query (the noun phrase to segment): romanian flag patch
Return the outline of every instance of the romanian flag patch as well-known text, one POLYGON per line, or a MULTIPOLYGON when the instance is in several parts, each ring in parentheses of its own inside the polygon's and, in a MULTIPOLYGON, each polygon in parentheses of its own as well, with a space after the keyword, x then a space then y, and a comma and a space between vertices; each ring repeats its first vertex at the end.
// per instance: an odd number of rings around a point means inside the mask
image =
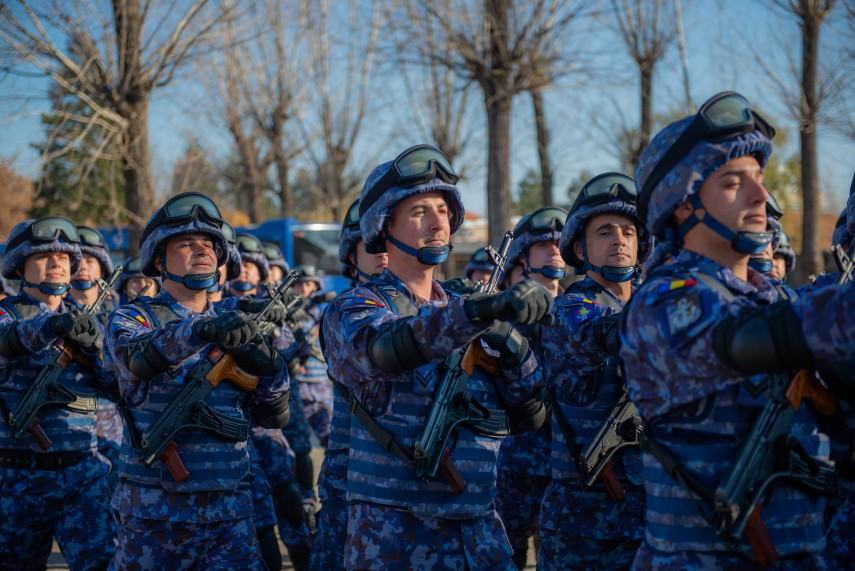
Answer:
POLYGON ((674 280, 669 283, 664 283, 659 285, 657 290, 657 294, 663 294, 686 287, 697 285, 697 281, 693 279, 689 279, 687 280, 674 280))
POLYGON ((384 308, 387 307, 383 304, 379 302, 369 299, 365 298, 361 298, 356 300, 362 304, 378 307, 384 308))
POLYGON ((151 326, 142 314, 135 310, 130 310, 129 312, 133 318, 146 327, 151 328, 151 326))

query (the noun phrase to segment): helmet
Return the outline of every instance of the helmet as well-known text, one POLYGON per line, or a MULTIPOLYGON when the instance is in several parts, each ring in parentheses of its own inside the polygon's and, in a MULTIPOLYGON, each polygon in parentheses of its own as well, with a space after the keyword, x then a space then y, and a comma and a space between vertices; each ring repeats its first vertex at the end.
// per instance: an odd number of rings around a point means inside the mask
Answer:
MULTIPOLYGON (((465 268, 464 274, 467 279, 471 279, 472 273, 477 270, 492 271, 493 267, 494 267, 492 261, 487 253, 486 249, 479 249, 473 253, 465 268)), ((510 255, 508 259, 510 262, 510 255)))
POLYGON ((258 238, 250 234, 237 234, 237 249, 242 263, 251 262, 257 266, 259 273, 260 281, 263 282, 269 277, 270 273, 268 262, 265 254, 263 245, 258 238))
POLYGON ((786 266, 786 272, 789 273, 795 269, 796 263, 796 255, 789 236, 785 231, 781 230, 778 244, 774 251, 775 256, 779 254, 784 257, 786 266))
MULTIPOLYGON (((108 251, 103 237, 96 229, 86 226, 77 226, 80 239, 79 247, 83 255, 89 255, 95 257, 98 261, 100 266, 102 279, 106 279, 113 272, 113 263, 108 251)), ((88 289, 96 285, 94 281, 85 281, 72 279, 72 286, 76 289, 88 289)))
MULTIPOLYGON (((159 277, 152 278, 142 273, 140 257, 131 257, 124 260, 122 263, 123 270, 118 279, 115 287, 117 291, 126 296, 125 287, 128 281, 133 278, 149 278, 154 280, 159 291, 162 287, 162 283, 159 277)), ((154 295, 153 291, 150 296, 154 295)))
POLYGON ((521 265, 526 273, 543 273, 547 278, 558 279, 564 277, 565 271, 563 267, 546 266, 542 268, 528 268, 528 259, 527 255, 530 247, 541 242, 556 242, 560 240, 561 234, 567 215, 566 210, 556 207, 545 207, 522 217, 513 230, 514 238, 508 252, 508 259, 518 263, 519 257, 526 257, 526 263, 521 265))
POLYGON ((629 177, 620 173, 608 172, 596 176, 585 184, 570 211, 560 237, 559 246, 560 254, 567 264, 577 269, 577 274, 583 274, 589 269, 593 269, 614 282, 632 278, 637 272, 624 269, 618 270, 600 270, 590 264, 587 259, 579 259, 574 252, 574 242, 581 241, 584 249, 584 230, 586 222, 596 216, 606 214, 616 214, 628 216, 636 221, 638 236, 638 248, 636 266, 643 264, 650 256, 653 250, 653 242, 652 237, 641 224, 636 205, 636 188, 635 181, 629 177), (602 274, 606 271, 609 275, 602 274))
POLYGON ((31 284, 23 281, 23 268, 26 258, 34 254, 50 252, 64 252, 70 256, 71 276, 79 271, 82 259, 82 255, 78 245, 79 236, 73 223, 66 218, 51 216, 36 220, 30 219, 20 223, 13 227, 6 244, 7 248, 0 267, 0 274, 7 279, 21 279, 23 285, 39 288, 43 293, 50 295, 61 295, 68 290, 69 284, 50 284, 46 281, 41 284, 31 284))
POLYGON ((299 264, 292 269, 300 274, 296 281, 298 282, 303 281, 310 281, 315 283, 317 287, 317 291, 321 291, 323 288, 323 282, 321 278, 324 274, 323 270, 316 269, 315 266, 307 264, 299 264))
MULTIPOLYGON (((658 164, 663 161, 684 133, 696 123, 697 116, 687 117, 670 124, 657 134, 643 152, 635 171, 635 178, 642 189, 639 198, 639 217, 650 232, 658 238, 664 238, 666 229, 669 225, 672 214, 681 203, 697 195, 703 182, 715 171, 731 160, 747 155, 755 155, 764 168, 772 152, 771 136, 775 135, 772 127, 755 129, 719 140, 700 139, 694 146, 685 150, 681 159, 653 184, 652 180, 658 164), (653 186, 649 187, 649 178, 653 186)), ((703 222, 709 224, 714 221, 707 212, 703 222)), ((703 108, 724 94, 720 94, 711 99, 703 108)))
MULTIPOLYGON (((446 251, 442 252, 437 248, 423 248, 418 251, 407 246, 395 238, 388 235, 388 222, 396 206, 405 199, 421 194, 434 191, 442 191, 452 215, 451 224, 451 234, 455 234, 463 222, 465 211, 460 193, 455 185, 457 176, 450 177, 434 168, 435 177, 412 185, 403 186, 392 184, 378 195, 377 190, 383 182, 387 180, 401 159, 418 147, 414 147, 404 152, 394 161, 384 163, 375 168, 368 177, 360 194, 359 223, 367 253, 375 254, 385 252, 387 239, 393 240, 397 247, 429 264, 440 263, 448 254, 450 247, 441 247, 446 251)), ((428 166, 435 163, 428 161, 428 166)))
POLYGON ((160 277, 162 273, 157 270, 154 263, 156 259, 163 256, 166 242, 173 237, 185 234, 196 233, 208 234, 212 239, 217 256, 217 265, 222 267, 227 261, 227 242, 221 230, 217 227, 202 220, 194 220, 192 221, 174 226, 162 225, 152 231, 141 245, 140 257, 143 275, 150 277, 160 277))
POLYGON ((262 243, 265 256, 270 267, 276 267, 280 268, 284 275, 290 273, 290 268, 279 245, 272 242, 263 242, 262 243))

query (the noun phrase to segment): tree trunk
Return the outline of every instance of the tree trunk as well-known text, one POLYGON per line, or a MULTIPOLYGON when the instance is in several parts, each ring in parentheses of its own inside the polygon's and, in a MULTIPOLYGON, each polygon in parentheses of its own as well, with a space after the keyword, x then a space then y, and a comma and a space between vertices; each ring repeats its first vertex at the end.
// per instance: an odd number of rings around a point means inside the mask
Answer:
POLYGON ((505 232, 511 228, 510 220, 511 200, 509 176, 510 156, 510 130, 511 100, 509 96, 496 96, 491 98, 488 94, 486 98, 487 108, 488 138, 488 169, 487 190, 489 235, 490 243, 495 245, 500 244, 505 232))
POLYGON ((543 91, 536 89, 530 92, 532 97, 537 135, 537 146, 541 170, 542 202, 543 206, 549 206, 553 204, 553 175, 549 153, 549 145, 550 137, 546 122, 545 113, 543 103, 543 91))
POLYGON ((633 169, 637 165, 641 154, 650 141, 653 121, 652 102, 652 84, 654 72, 654 66, 653 62, 644 62, 639 67, 640 71, 641 89, 641 120, 639 137, 638 142, 632 161, 633 169))
POLYGON ((816 120, 818 105, 816 93, 817 88, 818 50, 821 17, 815 10, 805 8, 802 24, 803 55, 802 62, 802 103, 800 129, 800 138, 802 173, 803 213, 803 241, 802 245, 803 275, 819 274, 823 271, 823 267, 819 231, 821 204, 818 181, 816 130, 816 120))
POLYGON ((293 189, 290 184, 289 179, 289 165, 281 148, 277 148, 275 157, 279 187, 280 203, 280 216, 284 218, 294 215, 294 202, 293 189))

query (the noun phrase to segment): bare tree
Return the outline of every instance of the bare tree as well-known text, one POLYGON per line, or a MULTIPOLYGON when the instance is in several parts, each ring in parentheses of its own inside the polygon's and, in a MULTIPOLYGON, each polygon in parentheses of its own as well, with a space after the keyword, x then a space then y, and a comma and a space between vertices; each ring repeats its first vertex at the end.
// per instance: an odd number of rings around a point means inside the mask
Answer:
POLYGON ((631 164, 636 165, 641 153, 650 141, 654 119, 652 107, 652 87, 656 64, 662 59, 668 46, 675 37, 676 29, 674 14, 670 10, 663 8, 664 0, 611 0, 620 35, 628 49, 631 56, 638 68, 640 75, 640 105, 641 117, 637 143, 632 156, 631 164))
POLYGON ((822 204, 818 178, 817 129, 821 119, 821 108, 841 96, 841 86, 846 84, 848 78, 841 77, 844 67, 837 65, 822 70, 819 60, 820 32, 824 21, 835 6, 836 0, 772 0, 773 4, 797 20, 801 29, 802 49, 800 65, 790 60, 790 78, 784 78, 769 68, 762 58, 757 58, 777 88, 788 109, 799 125, 801 162, 801 185, 803 205, 802 238, 802 262, 799 269, 803 276, 821 273, 824 268, 820 238, 820 219, 822 204), (793 89, 791 82, 795 82, 799 88, 793 89))
POLYGON ((212 30, 232 13, 209 5, 208 0, 197 0, 181 11, 175 3, 155 6, 153 2, 138 0, 85 1, 55 0, 36 6, 28 0, 18 0, 19 10, 13 10, 8 3, 0 4, 0 41, 18 56, 18 68, 36 68, 85 102, 92 110, 91 125, 116 134, 120 151, 125 185, 125 205, 129 215, 130 249, 135 252, 143 223, 154 208, 154 187, 152 179, 148 132, 148 114, 152 93, 172 81, 183 64, 207 46, 212 30), (57 44, 70 38, 92 38, 89 57, 81 66, 57 44))
MULTIPOLYGON (((421 39, 428 31, 437 33, 444 48, 431 55, 434 60, 468 80, 473 80, 481 87, 487 118, 488 144, 488 171, 487 180, 488 214, 490 241, 497 244, 510 224, 512 200, 510 190, 510 123, 512 99, 516 94, 545 87, 548 77, 543 71, 560 67, 563 63, 562 42, 566 41, 568 31, 579 15, 581 2, 554 0, 515 1, 511 0, 485 0, 481 3, 445 2, 438 0, 414 0, 414 16, 408 20, 414 36, 421 39)), ((419 47, 421 42, 415 41, 414 46, 419 47)))
POLYGON ((307 155, 312 165, 316 179, 310 189, 330 211, 334 220, 342 220, 362 176, 356 176, 348 171, 354 145, 361 132, 366 117, 372 69, 375 61, 379 28, 379 9, 376 1, 364 2, 352 0, 348 3, 339 2, 331 12, 329 0, 321 0, 310 4, 307 23, 310 39, 312 100, 307 113, 298 118, 307 142, 307 155))

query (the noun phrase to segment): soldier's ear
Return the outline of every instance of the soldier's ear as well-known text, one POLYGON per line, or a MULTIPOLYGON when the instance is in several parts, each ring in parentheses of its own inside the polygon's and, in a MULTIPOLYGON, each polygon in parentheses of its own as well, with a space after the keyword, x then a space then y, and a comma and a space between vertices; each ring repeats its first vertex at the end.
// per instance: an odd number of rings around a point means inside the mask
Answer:
POLYGON ((678 225, 685 221, 692 213, 694 209, 688 199, 678 205, 674 212, 672 216, 675 221, 678 225))
POLYGON ((163 270, 161 260, 159 257, 156 257, 154 261, 154 267, 159 271, 157 272, 162 272, 163 270))
POLYGON ((582 246, 581 241, 577 240, 573 242, 573 249, 575 256, 580 260, 585 260, 584 252, 582 246))

